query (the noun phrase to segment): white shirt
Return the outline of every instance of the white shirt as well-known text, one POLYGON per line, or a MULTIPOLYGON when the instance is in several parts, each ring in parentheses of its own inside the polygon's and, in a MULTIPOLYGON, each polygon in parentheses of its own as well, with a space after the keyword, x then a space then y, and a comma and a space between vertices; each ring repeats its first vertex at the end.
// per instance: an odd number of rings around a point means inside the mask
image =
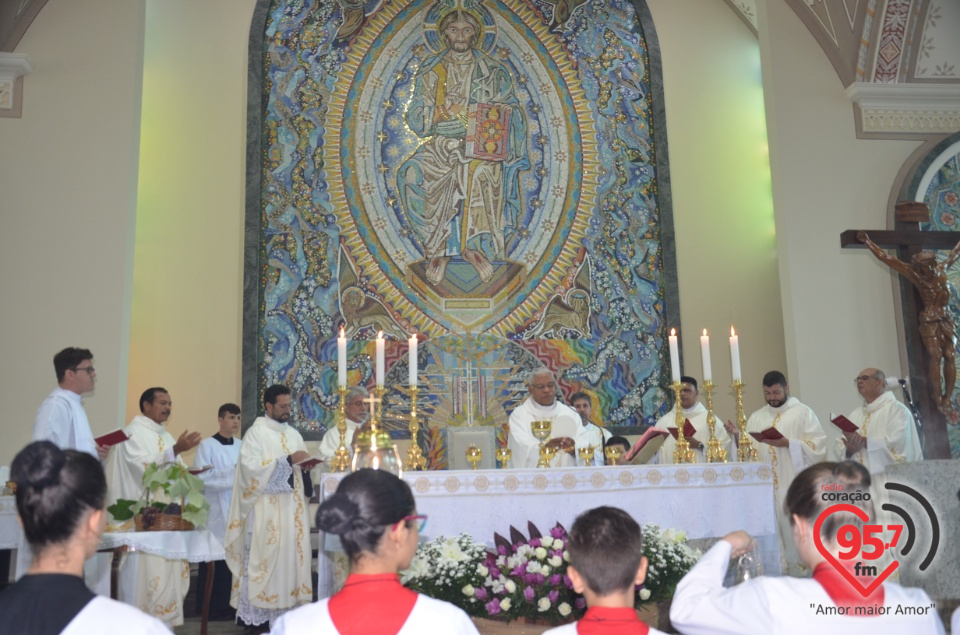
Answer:
POLYGON ((813 578, 773 577, 760 577, 729 588, 722 587, 733 545, 723 539, 713 546, 678 584, 671 606, 670 617, 673 626, 686 635, 768 635, 772 634, 823 635, 906 635, 935 633, 944 634, 944 628, 935 609, 928 609, 925 615, 894 615, 897 607, 929 607, 934 603, 922 589, 902 587, 892 583, 884 583, 884 605, 890 610, 888 615, 871 617, 817 614, 817 607, 835 607, 825 589, 813 578))
MULTIPOLYGON (((476 627, 464 611, 449 603, 419 594, 413 609, 397 635, 480 635, 476 627)), ((329 597, 317 602, 300 607, 285 614, 272 624, 271 635, 297 634, 326 635, 338 635, 339 633, 331 619, 328 607, 329 597)), ((375 610, 373 603, 370 610, 375 610)))
POLYGON ((72 391, 57 387, 40 405, 35 418, 33 436, 34 441, 49 440, 62 449, 73 449, 90 454, 99 460, 95 442, 80 395, 72 391))
POLYGON ((204 495, 211 505, 206 528, 213 533, 222 542, 226 531, 226 519, 229 513, 236 466, 242 441, 234 437, 232 444, 223 444, 215 436, 204 439, 199 445, 193 464, 194 468, 202 468, 209 465, 213 468, 198 475, 205 485, 204 495))
POLYGON ((86 605, 74 618, 61 633, 61 635, 88 635, 96 633, 98 635, 170 635, 171 631, 159 620, 146 614, 127 604, 98 595, 86 605))

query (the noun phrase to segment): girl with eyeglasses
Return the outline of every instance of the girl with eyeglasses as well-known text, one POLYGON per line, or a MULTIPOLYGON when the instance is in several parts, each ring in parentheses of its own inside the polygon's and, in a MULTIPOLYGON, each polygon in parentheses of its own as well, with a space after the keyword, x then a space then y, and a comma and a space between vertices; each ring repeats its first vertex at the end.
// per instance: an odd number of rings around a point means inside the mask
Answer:
POLYGON ((416 551, 419 534, 427 518, 417 514, 414 498, 408 485, 393 474, 379 470, 363 469, 345 477, 334 494, 320 505, 317 514, 317 527, 322 531, 338 535, 350 562, 350 573, 341 591, 331 597, 286 613, 273 626, 271 634, 408 635, 427 633, 442 633, 446 635, 479 635, 467 614, 451 604, 421 595, 402 586, 399 580, 399 571, 408 568, 416 551))

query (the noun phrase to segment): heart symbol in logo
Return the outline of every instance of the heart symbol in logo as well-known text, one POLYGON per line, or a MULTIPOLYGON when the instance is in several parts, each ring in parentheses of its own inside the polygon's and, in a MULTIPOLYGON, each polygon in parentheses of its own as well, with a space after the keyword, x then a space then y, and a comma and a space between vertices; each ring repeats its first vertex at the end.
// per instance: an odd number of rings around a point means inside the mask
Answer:
POLYGON ((863 597, 867 597, 899 566, 899 562, 895 560, 885 569, 866 587, 826 549, 821 540, 821 526, 828 517, 834 513, 841 512, 848 512, 857 516, 865 523, 869 521, 869 516, 862 510, 852 505, 846 504, 838 504, 830 507, 819 516, 814 526, 813 535, 815 544, 818 550, 827 560, 863 597))

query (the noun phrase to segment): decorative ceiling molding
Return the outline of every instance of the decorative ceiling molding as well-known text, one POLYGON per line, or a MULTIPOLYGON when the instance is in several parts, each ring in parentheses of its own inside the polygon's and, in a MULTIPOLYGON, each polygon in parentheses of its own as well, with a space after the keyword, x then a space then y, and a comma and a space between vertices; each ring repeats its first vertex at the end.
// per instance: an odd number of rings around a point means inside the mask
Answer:
POLYGON ((0 0, 0 52, 13 52, 20 40, 47 1, 48 0, 0 0))
POLYGON ((732 8, 737 15, 748 27, 754 35, 758 34, 758 26, 757 17, 756 0, 724 0, 725 3, 732 8))
POLYGON ((856 82, 846 89, 846 95, 855 105, 858 133, 860 138, 915 138, 949 134, 960 130, 960 84, 922 84, 868 83, 856 82))
POLYGON ((34 70, 27 55, 15 53, 6 53, 0 52, 0 117, 9 117, 16 118, 21 117, 23 85, 22 77, 34 70))

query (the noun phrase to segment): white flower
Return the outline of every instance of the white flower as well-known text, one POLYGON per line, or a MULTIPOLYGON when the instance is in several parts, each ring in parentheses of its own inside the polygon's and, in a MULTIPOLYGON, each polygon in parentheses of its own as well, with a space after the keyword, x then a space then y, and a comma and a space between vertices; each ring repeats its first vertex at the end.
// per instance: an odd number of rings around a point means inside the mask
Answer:
POLYGON ((544 564, 540 570, 540 573, 545 576, 549 576, 550 574, 550 570, 549 566, 545 565, 544 564))
POLYGON ((554 540, 552 537, 548 536, 541 538, 541 546, 546 548, 550 548, 553 544, 554 540))
POLYGON ((571 608, 569 604, 563 601, 558 607, 558 611, 560 615, 564 617, 568 616, 571 612, 571 608))
POLYGON ((504 598, 504 599, 500 601, 500 607, 502 611, 509 611, 511 607, 511 602, 510 598, 504 598))
POLYGON ((645 588, 640 590, 639 595, 639 596, 642 601, 645 601, 649 599, 651 595, 651 591, 645 588))
POLYGON ((506 561, 506 556, 501 555, 497 557, 496 561, 496 565, 501 568, 505 565, 506 561))
POLYGON ((487 577, 489 573, 489 569, 482 564, 478 565, 477 572, 481 577, 487 577))
POLYGON ((542 547, 538 547, 535 551, 535 555, 538 560, 543 560, 547 555, 547 550, 542 547))
POLYGON ((532 561, 527 564, 525 571, 528 573, 540 573, 541 569, 541 565, 536 561, 532 561))
POLYGON ((537 605, 539 612, 544 612, 549 610, 551 604, 549 599, 546 597, 544 597, 539 600, 537 605))
POLYGON ((564 550, 563 553, 563 557, 564 561, 569 562, 570 560, 569 556, 569 552, 566 550, 564 550))
POLYGON ((415 578, 427 577, 430 573, 430 568, 427 561, 418 557, 413 559, 409 568, 401 572, 400 581, 404 584, 415 578))
POLYGON ((469 557, 464 553, 456 540, 450 539, 443 542, 440 547, 440 555, 442 559, 449 560, 455 562, 461 562, 469 557))
POLYGON ((473 586, 468 584, 462 589, 463 594, 468 597, 473 597, 475 594, 475 590, 473 586))
POLYGON ((547 561, 550 566, 555 567, 559 567, 562 563, 562 559, 558 556, 554 556, 550 558, 547 561))
POLYGON ((508 579, 505 583, 504 586, 508 593, 513 594, 516 590, 516 585, 514 581, 508 579))

